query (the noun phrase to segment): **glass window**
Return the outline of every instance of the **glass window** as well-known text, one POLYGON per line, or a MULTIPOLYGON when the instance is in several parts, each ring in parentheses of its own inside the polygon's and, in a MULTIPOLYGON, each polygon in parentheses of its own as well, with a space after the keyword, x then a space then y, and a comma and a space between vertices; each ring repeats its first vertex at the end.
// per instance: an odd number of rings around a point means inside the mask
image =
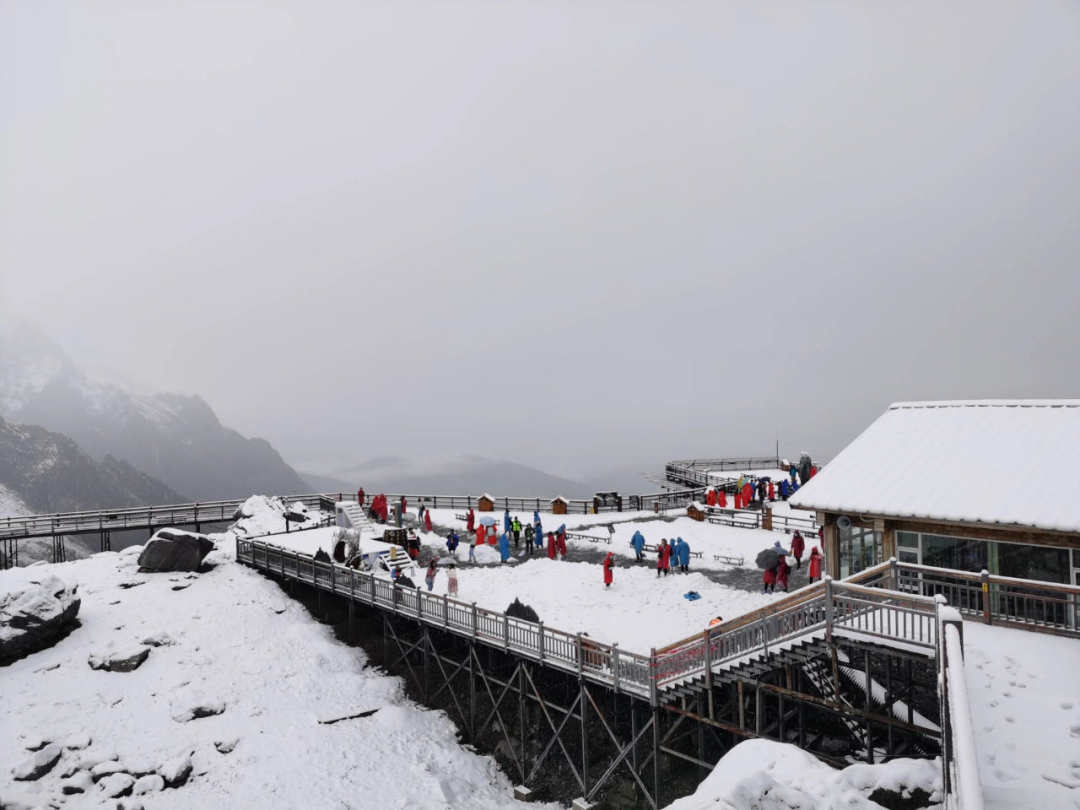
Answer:
POLYGON ((998 573, 1004 576, 1067 584, 1070 580, 1069 561, 1069 550, 1043 546, 1023 545, 1008 543, 997 543, 998 573))
POLYGON ((983 570, 988 564, 988 545, 986 541, 925 534, 922 537, 922 561, 924 565, 976 572, 983 570))
POLYGON ((902 548, 898 548, 898 560, 901 562, 918 564, 918 549, 902 548))
POLYGON ((913 532, 896 531, 896 544, 898 548, 904 548, 902 547, 917 549, 919 545, 919 535, 913 532))
POLYGON ((838 530, 838 540, 840 563, 840 574, 842 578, 858 572, 877 564, 882 558, 882 533, 875 531, 871 528, 864 528, 853 526, 846 530, 838 530))

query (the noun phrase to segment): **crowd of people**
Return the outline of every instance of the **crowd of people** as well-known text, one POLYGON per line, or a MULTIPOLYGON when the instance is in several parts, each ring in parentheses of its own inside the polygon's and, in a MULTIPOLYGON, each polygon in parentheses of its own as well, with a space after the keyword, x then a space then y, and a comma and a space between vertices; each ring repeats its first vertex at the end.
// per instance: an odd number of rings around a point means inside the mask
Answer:
MULTIPOLYGON (((764 566, 763 571, 763 593, 774 593, 778 588, 784 592, 788 592, 791 567, 786 560, 788 556, 795 558, 795 569, 800 571, 805 550, 805 540, 799 531, 795 531, 792 537, 790 550, 784 548, 778 539, 772 548, 767 550, 775 555, 775 562, 764 566)), ((811 584, 821 578, 823 557, 816 544, 812 549, 808 561, 808 579, 811 584)))

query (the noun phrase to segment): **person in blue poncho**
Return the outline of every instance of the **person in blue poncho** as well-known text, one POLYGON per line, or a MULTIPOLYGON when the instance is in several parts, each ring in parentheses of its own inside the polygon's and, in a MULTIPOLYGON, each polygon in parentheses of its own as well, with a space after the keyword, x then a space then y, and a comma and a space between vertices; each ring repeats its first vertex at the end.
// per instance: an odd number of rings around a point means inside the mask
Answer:
POLYGON ((508 532, 503 532, 500 536, 498 542, 499 551, 502 563, 505 563, 508 559, 510 555, 510 542, 508 532))
POLYGON ((539 524, 541 522, 538 510, 534 512, 533 521, 534 525, 539 524))
POLYGON ((535 527, 534 540, 537 548, 542 548, 544 543, 544 535, 541 522, 538 517, 535 522, 535 527))
POLYGON ((504 518, 503 522, 504 528, 504 532, 510 533, 511 529, 511 518, 508 509, 504 509, 504 518))
POLYGON ((635 551, 637 563, 644 561, 644 554, 645 538, 639 530, 634 533, 630 542, 635 551))
POLYGON ((677 540, 677 555, 680 568, 683 573, 688 573, 688 568, 691 550, 689 544, 680 537, 677 540))

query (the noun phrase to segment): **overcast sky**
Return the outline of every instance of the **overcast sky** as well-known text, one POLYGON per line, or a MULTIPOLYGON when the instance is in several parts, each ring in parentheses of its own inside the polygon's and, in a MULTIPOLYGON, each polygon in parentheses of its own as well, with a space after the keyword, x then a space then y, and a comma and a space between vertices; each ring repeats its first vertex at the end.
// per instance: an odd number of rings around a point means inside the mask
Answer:
POLYGON ((37 319, 74 357, 151 387, 202 395, 230 426, 268 438, 300 468, 319 472, 373 455, 500 454, 570 476, 689 455, 767 451, 834 453, 894 399, 1080 395, 1080 5, 1075 2, 729 2, 341 3, 7 2, 0 7, 0 302, 37 319))

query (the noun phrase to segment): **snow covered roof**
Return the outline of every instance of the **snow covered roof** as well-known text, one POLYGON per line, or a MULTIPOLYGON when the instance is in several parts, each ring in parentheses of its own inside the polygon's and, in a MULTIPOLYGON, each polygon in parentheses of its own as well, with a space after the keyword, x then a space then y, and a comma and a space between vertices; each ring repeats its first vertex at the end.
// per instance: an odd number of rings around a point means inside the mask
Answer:
POLYGON ((1011 525, 1080 533, 1080 499, 1055 495, 1053 487, 1072 478, 1080 452, 1080 400, 980 400, 895 403, 790 499, 793 506, 837 513, 874 515, 972 523, 1011 525))
POLYGON ((553 504, 555 501, 559 501, 565 503, 569 503, 568 499, 562 496, 557 496, 552 500, 553 504))

